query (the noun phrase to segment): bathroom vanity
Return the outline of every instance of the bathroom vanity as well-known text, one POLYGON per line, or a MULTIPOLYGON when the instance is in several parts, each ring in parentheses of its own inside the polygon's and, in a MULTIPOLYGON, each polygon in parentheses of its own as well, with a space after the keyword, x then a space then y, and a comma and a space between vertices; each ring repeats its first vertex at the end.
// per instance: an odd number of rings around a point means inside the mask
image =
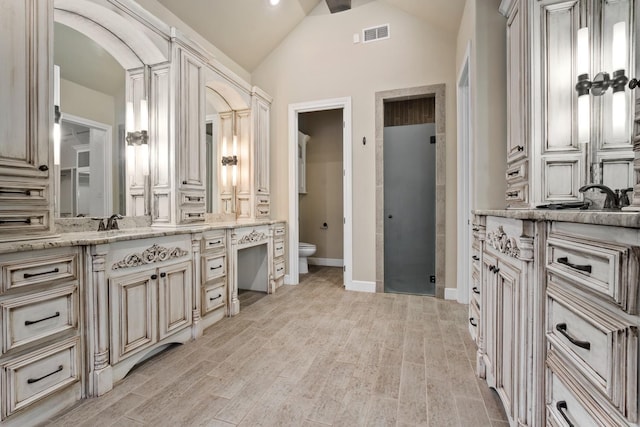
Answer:
MULTIPOLYGON (((252 286, 265 293, 273 293, 284 282, 286 223, 271 219, 269 160, 269 120, 271 97, 226 68, 202 45, 130 0, 28 0, 3 2, 0 29, 3 39, 0 56, 10 61, 13 73, 0 75, 7 90, 0 93, 0 128, 4 129, 0 145, 0 299, 2 334, 0 360, 0 425, 35 425, 84 398, 104 395, 137 364, 171 344, 199 338, 207 327, 242 310, 237 289, 252 286), (103 212, 99 218, 60 219, 60 167, 52 134, 60 110, 53 52, 54 26, 68 27, 92 41, 82 41, 111 55, 122 69, 124 93, 115 96, 117 116, 125 117, 125 103, 131 103, 124 123, 113 122, 102 135, 113 135, 113 180, 100 188, 121 190, 122 198, 105 199, 105 206, 120 206, 107 222, 103 212), (250 268, 245 251, 251 251, 256 268, 250 268)), ((86 166, 92 179, 102 171, 86 166)), ((71 105, 62 99, 62 117, 71 105)), ((96 157, 90 148, 73 147, 96 157)))
MULTIPOLYGON (((589 37, 593 69, 589 76, 611 67, 611 26, 623 21, 629 31, 625 35, 629 54, 635 48, 639 2, 632 0, 612 2, 504 0, 500 9, 507 18, 507 87, 509 107, 505 180, 507 188, 505 198, 506 210, 475 210, 472 229, 471 291, 469 309, 469 331, 477 345, 477 374, 498 392, 511 426, 638 426, 639 382, 640 370, 638 332, 640 321, 638 310, 640 279, 640 153, 638 91, 625 90, 623 95, 628 107, 624 135, 614 137, 611 125, 611 92, 590 98, 590 144, 579 143, 575 65, 577 28, 588 27, 593 31, 589 37), (598 184, 620 190, 633 189, 628 205, 615 211, 603 209, 603 196, 584 191, 587 184, 598 184), (569 203, 589 201, 588 210, 566 209, 569 203)), ((628 75, 635 75, 639 58, 628 54, 625 68, 628 75)))

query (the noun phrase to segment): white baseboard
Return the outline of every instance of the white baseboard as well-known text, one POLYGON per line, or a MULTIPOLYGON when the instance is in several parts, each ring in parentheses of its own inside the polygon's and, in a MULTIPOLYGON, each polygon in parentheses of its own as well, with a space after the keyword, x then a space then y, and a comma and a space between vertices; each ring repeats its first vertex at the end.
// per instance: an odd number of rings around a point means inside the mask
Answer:
POLYGON ((376 282, 360 281, 353 280, 350 285, 344 287, 346 290, 351 291, 365 292, 374 293, 376 292, 376 282))
POLYGON ((453 300, 457 301, 457 297, 458 291, 457 293, 457 288, 445 288, 444 297, 445 300, 453 300))
POLYGON ((312 265, 316 265, 334 267, 343 267, 344 265, 343 259, 320 258, 314 257, 309 257, 308 259, 307 257, 308 264, 312 265))

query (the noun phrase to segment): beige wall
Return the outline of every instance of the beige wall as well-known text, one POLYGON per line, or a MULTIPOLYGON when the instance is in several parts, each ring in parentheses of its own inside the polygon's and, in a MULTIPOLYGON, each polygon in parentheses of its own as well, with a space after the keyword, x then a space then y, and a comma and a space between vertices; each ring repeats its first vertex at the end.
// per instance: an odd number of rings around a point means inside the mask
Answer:
POLYGON ((301 194, 299 200, 299 211, 300 241, 316 244, 317 250, 313 257, 317 258, 338 259, 343 259, 343 184, 342 180, 343 160, 343 146, 342 109, 299 114, 299 129, 311 137, 306 147, 306 186, 307 194, 301 194), (327 222, 327 229, 321 228, 327 222))
MULTIPOLYGON (((455 69, 456 35, 428 25, 423 21, 378 0, 335 15, 320 13, 320 6, 299 24, 278 47, 257 68, 252 76, 253 82, 274 97, 271 113, 271 189, 274 217, 288 219, 288 130, 287 113, 289 104, 349 96, 352 100, 353 142, 352 164, 353 178, 353 280, 375 282, 375 130, 375 93, 379 91, 443 83, 447 86, 446 106, 447 168, 448 201, 446 205, 448 218, 455 218, 456 137, 455 104, 455 69), (353 44, 353 35, 364 28, 389 23, 391 39, 367 44, 353 44), (365 145, 361 143, 363 136, 370 142, 365 145)), ((447 223, 447 278, 455 285, 455 221, 447 223)))

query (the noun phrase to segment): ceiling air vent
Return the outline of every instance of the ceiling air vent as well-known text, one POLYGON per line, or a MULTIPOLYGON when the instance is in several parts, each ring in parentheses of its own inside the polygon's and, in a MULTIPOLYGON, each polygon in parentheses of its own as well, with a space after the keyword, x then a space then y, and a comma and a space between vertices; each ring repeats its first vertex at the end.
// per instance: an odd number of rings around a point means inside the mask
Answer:
POLYGON ((366 43, 390 38, 389 24, 373 27, 363 29, 363 42, 366 43))

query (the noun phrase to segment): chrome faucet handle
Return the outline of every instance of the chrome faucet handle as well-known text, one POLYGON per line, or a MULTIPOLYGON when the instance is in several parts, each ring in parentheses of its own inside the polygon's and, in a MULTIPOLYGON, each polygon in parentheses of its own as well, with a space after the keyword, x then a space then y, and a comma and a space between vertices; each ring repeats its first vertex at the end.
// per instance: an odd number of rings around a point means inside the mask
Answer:
POLYGON ((630 205, 630 201, 629 197, 627 193, 633 191, 633 188, 625 188, 627 189, 623 189, 619 190, 621 194, 620 197, 619 202, 620 208, 625 207, 630 205))
POLYGON ((104 231, 106 230, 104 220, 105 219, 97 217, 93 217, 90 219, 99 221, 98 228, 97 232, 98 231, 104 231))

